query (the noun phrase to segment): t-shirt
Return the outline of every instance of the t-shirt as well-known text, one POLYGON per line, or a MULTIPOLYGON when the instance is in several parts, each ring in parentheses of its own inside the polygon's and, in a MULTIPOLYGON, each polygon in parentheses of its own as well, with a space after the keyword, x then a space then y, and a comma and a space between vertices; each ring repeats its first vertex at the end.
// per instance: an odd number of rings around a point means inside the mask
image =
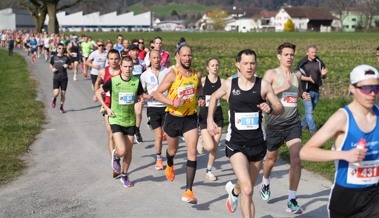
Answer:
POLYGON ((121 75, 120 76, 116 76, 108 80, 103 86, 104 91, 107 92, 109 91, 111 96, 111 108, 115 116, 109 118, 109 122, 112 126, 114 124, 126 127, 135 126, 136 124, 136 116, 134 106, 136 102, 139 95, 143 94, 143 89, 141 84, 138 78, 133 76, 127 81, 123 79, 121 75))
MULTIPOLYGON (((170 70, 166 68, 162 67, 161 68, 157 78, 156 73, 152 72, 151 68, 148 68, 145 72, 141 74, 140 79, 143 89, 147 91, 149 95, 154 91, 156 91, 159 85, 170 70)), ((148 107, 166 107, 166 104, 163 103, 154 99, 151 99, 147 101, 148 107)), ((167 96, 167 90, 163 95, 167 96)))
POLYGON ((102 52, 101 55, 98 50, 96 50, 90 54, 89 59, 93 59, 92 64, 98 65, 99 66, 98 69, 96 69, 92 67, 90 73, 93 75, 98 75, 99 71, 105 67, 106 63, 107 54, 106 52, 102 52))
POLYGON ((53 79, 66 79, 67 77, 67 69, 63 67, 64 64, 71 65, 71 62, 69 58, 65 55, 61 56, 56 55, 51 58, 50 63, 53 67, 57 69, 58 71, 54 73, 53 79))

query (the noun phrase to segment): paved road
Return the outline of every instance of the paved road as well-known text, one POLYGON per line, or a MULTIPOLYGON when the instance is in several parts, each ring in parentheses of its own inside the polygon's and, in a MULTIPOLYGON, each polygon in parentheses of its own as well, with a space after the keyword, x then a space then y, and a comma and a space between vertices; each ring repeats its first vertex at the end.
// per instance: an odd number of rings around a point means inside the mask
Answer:
MULTIPOLYGON (((135 144, 133 151, 133 160, 130 170, 130 177, 134 182, 136 186, 127 189, 123 187, 121 183, 111 177, 110 156, 107 151, 106 144, 106 134, 103 122, 103 118, 99 113, 99 105, 91 101, 92 93, 89 79, 85 79, 79 74, 79 81, 73 83, 71 72, 69 83, 65 108, 68 113, 60 114, 58 107, 54 110, 49 106, 52 95, 52 77, 47 64, 40 58, 35 65, 31 65, 30 58, 27 58, 31 73, 39 82, 38 100, 44 102, 47 121, 42 132, 31 146, 30 151, 25 156, 28 167, 18 178, 6 185, 0 187, 0 217, 220 217, 241 217, 240 208, 233 214, 228 212, 225 205, 227 195, 224 188, 227 181, 232 180, 235 184, 235 179, 228 159, 224 157, 224 146, 220 147, 214 171, 219 178, 215 183, 204 180, 204 174, 207 157, 201 154, 198 158, 198 169, 194 184, 194 191, 199 201, 197 205, 192 205, 185 203, 180 200, 185 187, 185 171, 186 155, 184 143, 180 143, 180 148, 175 159, 176 177, 174 182, 167 182, 163 171, 155 171, 154 164, 153 133, 146 128, 145 117, 141 129, 145 142, 141 144, 135 144)), ((269 218, 274 217, 293 217, 285 212, 288 182, 288 165, 280 160, 274 169, 271 182, 272 198, 266 203, 261 200, 258 193, 258 184, 255 185, 254 201, 256 205, 257 217, 269 218)), ((298 192, 298 201, 306 211, 301 217, 327 217, 326 206, 331 182, 304 170, 298 192)))

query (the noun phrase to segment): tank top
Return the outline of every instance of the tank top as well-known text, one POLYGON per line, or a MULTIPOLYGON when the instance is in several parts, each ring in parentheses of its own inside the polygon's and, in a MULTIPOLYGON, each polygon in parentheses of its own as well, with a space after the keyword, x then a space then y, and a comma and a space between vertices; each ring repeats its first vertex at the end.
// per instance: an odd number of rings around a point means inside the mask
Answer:
POLYGON ((262 144, 265 140, 264 139, 262 121, 262 111, 256 106, 266 101, 261 97, 261 86, 262 78, 256 77, 255 83, 251 89, 246 91, 239 88, 238 83, 238 78, 232 79, 232 83, 231 88, 229 99, 229 124, 228 131, 226 137, 227 142, 241 146, 253 146, 262 144))
POLYGON ((114 48, 120 52, 124 49, 124 47, 121 43, 121 45, 117 44, 116 43, 114 48))
POLYGON ((72 43, 72 47, 70 49, 71 57, 78 57, 79 50, 79 46, 76 44, 75 46, 74 43, 72 43))
MULTIPOLYGON (((108 66, 104 68, 105 72, 103 82, 104 84, 110 79, 115 76, 117 76, 115 75, 111 75, 109 71, 110 66, 108 66)), ((104 94, 104 101, 107 106, 110 107, 111 103, 110 93, 109 91, 104 94)), ((121 69, 120 69, 117 75, 121 75, 121 69)))
MULTIPOLYGON (((208 114, 208 110, 210 98, 213 93, 218 89, 221 87, 221 81, 220 77, 217 77, 217 81, 215 83, 211 83, 211 82, 208 78, 208 76, 206 76, 205 79, 205 81, 203 89, 203 94, 205 101, 206 102, 205 107, 200 107, 200 114, 199 121, 202 122, 206 122, 206 121, 208 114)), ((220 99, 218 99, 217 102, 217 107, 215 113, 215 115, 221 112, 222 114, 222 111, 220 103, 220 99)))
POLYGON ((183 97, 184 103, 181 107, 175 108, 171 105, 166 106, 166 111, 174 115, 181 116, 188 116, 196 113, 197 99, 196 93, 198 84, 199 83, 198 78, 196 72, 192 68, 192 76, 186 77, 181 74, 176 67, 171 68, 176 72, 176 78, 169 89, 168 96, 169 99, 174 100, 179 98, 179 96, 183 97))
MULTIPOLYGON (((273 130, 283 130, 287 128, 292 126, 300 121, 298 110, 298 104, 299 83, 295 72, 291 72, 292 74, 292 81, 291 85, 289 89, 283 92, 277 94, 278 99, 279 99, 284 107, 284 113, 278 116, 269 114, 268 118, 267 127, 273 130)), ((274 70, 277 74, 277 78, 276 83, 272 85, 274 90, 275 89, 284 85, 284 78, 281 72, 280 72, 278 68, 274 70)))
MULTIPOLYGON (((373 130, 367 133, 361 131, 354 118, 352 113, 348 107, 344 106, 343 110, 348 118, 346 129, 346 134, 342 146, 337 150, 346 151, 351 150, 357 146, 359 140, 363 138, 366 140, 366 147, 368 150, 366 154, 365 158, 362 162, 358 163, 350 163, 344 160, 336 160, 335 163, 336 174, 335 175, 335 183, 343 187, 348 188, 366 188, 371 186, 378 185, 379 179, 379 124, 378 126, 379 111, 378 106, 374 106, 373 110, 376 115, 376 125, 373 130)), ((335 146, 332 147, 335 149, 335 146)))

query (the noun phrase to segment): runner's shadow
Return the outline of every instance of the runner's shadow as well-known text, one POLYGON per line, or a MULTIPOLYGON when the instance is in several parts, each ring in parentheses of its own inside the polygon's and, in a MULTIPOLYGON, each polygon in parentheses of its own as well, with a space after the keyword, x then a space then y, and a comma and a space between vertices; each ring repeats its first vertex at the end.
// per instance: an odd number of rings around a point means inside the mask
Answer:
POLYGON ((210 210, 209 206, 213 203, 223 200, 225 200, 227 198, 227 194, 223 195, 210 201, 199 204, 198 204, 191 207, 195 208, 200 211, 206 211, 210 210))
POLYGON ((96 108, 100 108, 102 106, 97 105, 97 106, 88 107, 79 109, 73 109, 65 110, 66 114, 68 112, 76 112, 81 111, 88 110, 96 108))

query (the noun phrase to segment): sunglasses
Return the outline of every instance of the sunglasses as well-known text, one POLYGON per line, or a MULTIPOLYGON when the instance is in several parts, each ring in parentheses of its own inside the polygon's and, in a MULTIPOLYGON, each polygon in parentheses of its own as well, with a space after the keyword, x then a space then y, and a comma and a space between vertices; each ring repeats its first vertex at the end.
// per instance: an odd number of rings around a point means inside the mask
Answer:
POLYGON ((139 41, 138 43, 140 44, 144 44, 143 40, 142 42, 140 41, 139 41))
POLYGON ((361 86, 353 85, 356 88, 360 89, 360 90, 362 93, 367 95, 372 93, 373 91, 375 95, 379 94, 379 85, 365 85, 361 86))
POLYGON ((63 49, 63 47, 58 47, 58 49, 63 49))
POLYGON ((96 46, 100 47, 105 46, 103 44, 99 44, 96 46))

